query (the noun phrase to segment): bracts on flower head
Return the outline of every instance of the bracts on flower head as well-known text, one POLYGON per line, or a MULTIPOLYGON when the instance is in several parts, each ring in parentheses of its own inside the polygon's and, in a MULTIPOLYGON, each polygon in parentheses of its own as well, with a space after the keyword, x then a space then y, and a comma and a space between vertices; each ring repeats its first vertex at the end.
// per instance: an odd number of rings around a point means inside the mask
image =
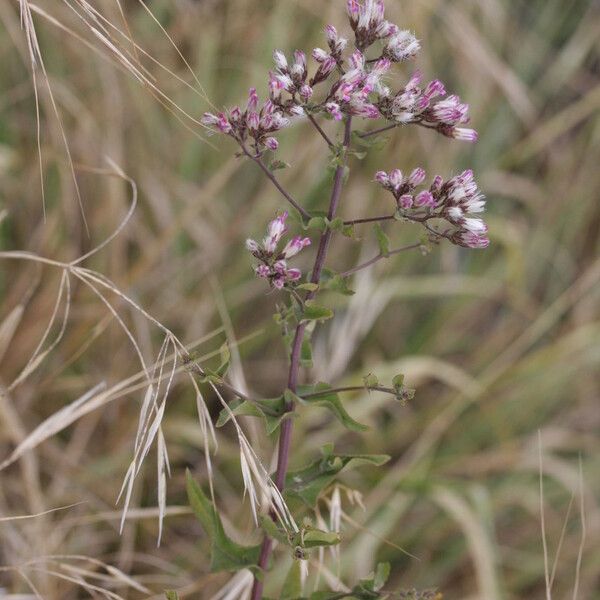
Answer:
POLYGON ((246 247, 251 254, 261 262, 254 269, 257 276, 268 280, 273 287, 280 289, 299 280, 302 274, 298 268, 289 268, 286 261, 296 255, 311 243, 310 239, 296 236, 286 243, 283 249, 279 249, 280 242, 287 231, 286 221, 289 213, 283 212, 270 222, 267 228, 267 234, 261 243, 251 239, 246 240, 246 247))

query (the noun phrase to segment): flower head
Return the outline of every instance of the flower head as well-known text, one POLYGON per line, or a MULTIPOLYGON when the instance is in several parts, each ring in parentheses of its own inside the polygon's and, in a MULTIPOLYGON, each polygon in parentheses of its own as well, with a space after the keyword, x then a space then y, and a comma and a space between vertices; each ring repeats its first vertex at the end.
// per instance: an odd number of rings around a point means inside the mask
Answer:
POLYGON ((285 285, 298 281, 302 274, 298 268, 289 268, 286 261, 296 255, 311 243, 310 239, 296 236, 287 242, 281 250, 280 243, 287 232, 286 221, 289 213, 285 212, 280 214, 268 224, 267 234, 261 243, 251 239, 246 240, 246 249, 261 262, 254 269, 258 277, 268 279, 271 285, 277 289, 282 289, 285 285))
POLYGON ((420 41, 408 30, 396 31, 388 40, 384 50, 384 56, 395 62, 400 62, 414 57, 420 51, 420 41))
MULTIPOLYGON (((473 216, 484 211, 485 198, 478 188, 472 170, 466 170, 444 182, 441 176, 436 176, 428 189, 416 190, 425 180, 425 170, 416 167, 407 178, 398 168, 388 172, 378 171, 373 179, 393 194, 401 217, 417 222, 426 223, 431 220, 445 220, 453 229, 437 234, 441 237, 445 237, 457 245, 472 248, 485 248, 489 243, 487 236, 488 227, 481 218, 473 216)), ((429 231, 435 233, 438 231, 429 227, 429 231)))

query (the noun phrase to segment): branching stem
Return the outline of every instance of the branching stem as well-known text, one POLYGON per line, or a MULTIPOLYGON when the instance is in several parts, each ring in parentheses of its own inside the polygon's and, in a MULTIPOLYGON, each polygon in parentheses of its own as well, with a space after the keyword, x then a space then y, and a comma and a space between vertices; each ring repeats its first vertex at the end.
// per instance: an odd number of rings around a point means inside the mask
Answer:
POLYGON ((307 113, 308 118, 318 132, 326 142, 330 148, 332 148, 334 144, 326 133, 321 127, 315 118, 309 113, 307 113))
POLYGON ((360 391, 376 391, 393 395, 397 393, 395 389, 382 386, 368 386, 364 385, 362 386, 349 386, 334 388, 330 388, 302 395, 301 398, 308 399, 334 393, 360 391))
MULTIPOLYGON (((288 466, 293 424, 291 417, 282 421, 280 431, 277 467, 275 477, 275 483, 279 490, 283 490, 288 466)), ((296 392, 298 383, 301 349, 307 322, 303 321, 297 325, 292 345, 288 378, 288 387, 292 392, 296 392)), ((328 228, 321 235, 310 282, 318 284, 324 265, 332 234, 332 230, 328 228)), ((345 166, 345 160, 336 168, 328 212, 328 217, 331 221, 336 214, 340 199, 343 185, 345 166)), ((266 534, 261 547, 258 566, 264 573, 267 567, 274 541, 266 534)), ((250 600, 262 600, 264 581, 255 577, 250 600)), ((348 116, 345 126, 343 145, 344 149, 348 148, 351 140, 352 126, 352 119, 348 116)), ((306 300, 312 299, 317 291, 311 291, 306 295, 306 300)), ((289 403, 286 407, 287 412, 291 412, 295 409, 293 403, 289 403)))
POLYGON ((241 142, 239 142, 242 150, 245 155, 253 160, 261 169, 266 176, 290 204, 306 219, 310 219, 311 217, 310 213, 305 209, 286 191, 272 172, 264 162, 261 156, 258 156, 249 151, 245 145, 241 142))

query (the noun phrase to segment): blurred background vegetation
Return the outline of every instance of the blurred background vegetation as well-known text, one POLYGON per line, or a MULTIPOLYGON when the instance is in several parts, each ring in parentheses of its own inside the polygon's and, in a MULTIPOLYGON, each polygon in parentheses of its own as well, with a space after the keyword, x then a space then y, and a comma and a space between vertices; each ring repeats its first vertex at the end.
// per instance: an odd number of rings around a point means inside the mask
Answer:
MULTIPOLYGON (((295 430, 292 467, 313 460, 322 445, 333 440, 340 451, 391 454, 392 460, 382 468, 358 470, 342 477, 341 484, 362 493, 363 509, 343 495, 344 520, 340 564, 326 556, 326 566, 350 585, 384 559, 393 565, 389 589, 438 587, 447 599, 545 599, 545 571, 553 578, 552 598, 600 598, 600 378, 600 262, 598 258, 600 219, 600 4, 594 0, 387 0, 388 18, 416 32, 424 48, 415 62, 427 77, 439 77, 470 103, 480 141, 474 146, 451 142, 428 131, 404 128, 362 161, 354 161, 340 212, 347 218, 377 214, 388 206, 383 191, 369 182, 377 169, 424 167, 447 177, 472 166, 487 197, 492 244, 487 251, 466 251, 443 244, 427 256, 405 254, 383 261, 354 279, 355 296, 336 300, 337 316, 317 336, 312 377, 355 386, 371 371, 383 379, 401 371, 418 394, 406 407, 385 396, 362 393, 347 397, 348 412, 371 427, 365 436, 347 432, 324 411, 302 411, 295 430), (544 564, 542 521, 547 539, 547 569, 544 564), (540 499, 540 447, 544 492, 540 499)), ((241 102, 252 84, 264 95, 272 51, 323 46, 322 25, 330 22, 345 28, 344 2, 219 0, 94 1, 93 5, 107 20, 113 51, 91 30, 83 1, 31 3, 38 39, 60 120, 38 69, 45 212, 40 191, 35 102, 27 47, 16 0, 0 1, 0 251, 25 250, 69 262, 92 248, 120 225, 131 202, 128 183, 105 173, 108 156, 138 183, 139 203, 131 222, 111 244, 88 261, 204 358, 228 339, 236 347, 231 378, 257 396, 276 396, 285 384, 286 360, 272 314, 278 298, 253 277, 243 240, 258 236, 282 201, 253 165, 233 157, 233 143, 208 136, 194 121, 208 108, 241 102), (73 158, 89 235, 86 231, 63 140, 63 129, 73 158), (118 54, 143 67, 155 88, 137 81, 118 54), (189 62, 203 89, 200 93, 181 56, 189 62)), ((119 536, 120 509, 114 503, 131 456, 143 391, 113 394, 95 410, 24 455, 0 474, 0 565, 30 565, 0 572, 4 594, 32 594, 25 577, 48 599, 89 597, 76 580, 81 577, 131 598, 160 598, 164 587, 178 588, 182 598, 212 598, 230 577, 208 573, 208 541, 186 507, 183 471, 188 465, 203 484, 207 480, 193 391, 184 378, 175 380, 163 424, 172 466, 163 541, 157 549, 156 467, 147 463, 135 487, 130 518, 119 536), (153 592, 136 591, 95 562, 47 556, 83 555, 120 568, 153 592), (26 520, 5 520, 11 516, 37 513, 78 502, 78 506, 26 520)), ((0 395, 0 461, 43 420, 103 380, 111 387, 140 372, 136 353, 111 313, 95 294, 74 280, 71 291, 71 313, 62 341, 26 380, 0 395)), ((0 271, 0 383, 5 389, 26 365, 54 312, 61 272, 49 265, 2 259, 0 271)), ((308 208, 321 208, 329 181, 326 147, 307 126, 298 126, 282 135, 281 157, 293 165, 280 176, 308 208)), ((242 501, 237 441, 228 425, 218 431, 219 449, 214 459, 215 491, 229 531, 240 540, 254 540, 248 501, 242 501)), ((161 343, 160 331, 113 295, 107 294, 151 365, 161 343)), ((367 227, 358 242, 339 240, 329 258, 331 268, 346 269, 378 252, 367 227)), ((243 422, 256 453, 270 465, 274 439, 266 439, 258 421, 243 422)), ((387 230, 395 246, 414 241, 419 232, 405 223, 387 230)), ((281 552, 267 591, 274 595, 290 558, 281 552)), ((215 419, 220 406, 208 393, 206 400, 215 419)), ((328 519, 326 498, 319 506, 328 519)))

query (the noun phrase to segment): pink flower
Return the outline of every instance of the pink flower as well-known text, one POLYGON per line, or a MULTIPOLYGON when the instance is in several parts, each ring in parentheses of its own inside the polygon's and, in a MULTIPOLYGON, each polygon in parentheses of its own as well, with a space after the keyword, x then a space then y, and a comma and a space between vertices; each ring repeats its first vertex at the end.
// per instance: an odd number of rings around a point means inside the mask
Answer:
POLYGON ((257 254, 260 250, 260 248, 259 243, 252 239, 247 239, 246 242, 246 249, 252 253, 253 254, 257 254))
POLYGON ((247 106, 247 110, 250 111, 256 111, 258 104, 259 100, 256 88, 250 88, 247 106))
POLYGON ((256 266, 255 271, 258 277, 265 278, 269 277, 270 273, 270 270, 268 266, 264 264, 263 264, 256 266))
POLYGON ((289 241, 284 248, 282 253, 285 258, 290 258, 294 256, 300 252, 303 248, 311 244, 311 240, 308 238, 301 238, 300 236, 296 236, 289 241))
POLYGON ((390 183, 395 190, 399 189, 404 182, 403 173, 398 169, 394 169, 389 173, 389 177, 390 183))
POLYGON ((443 182, 443 178, 441 176, 437 175, 434 179, 430 188, 430 191, 435 194, 441 190, 443 182))
POLYGON ((236 124, 240 121, 242 117, 242 113, 240 107, 238 106, 234 106, 229 112, 229 119, 230 123, 235 124, 236 124))
POLYGON ((382 21, 378 26, 376 30, 376 34, 378 38, 386 38, 391 36, 397 34, 399 30, 398 26, 388 21, 382 21))
POLYGON ((431 110, 434 119, 442 123, 452 125, 460 123, 465 123, 468 119, 468 115, 469 105, 461 102, 459 97, 455 95, 451 95, 451 96, 434 104, 431 110))
POLYGON ((342 120, 343 116, 342 112, 341 112, 339 104, 332 102, 328 102, 325 106, 326 110, 331 114, 334 120, 338 121, 342 120))
POLYGON ((288 215, 287 210, 269 223, 267 236, 263 239, 263 246, 266 252, 270 253, 274 253, 281 238, 287 230, 285 223, 288 215))
POLYGON ((480 219, 476 218, 464 218, 461 223, 462 227, 467 230, 475 234, 481 235, 487 232, 488 228, 484 221, 480 219))
POLYGON ((417 186, 421 184, 425 179, 426 175, 425 170, 419 167, 414 169, 410 175, 408 179, 408 183, 413 186, 417 186))
POLYGON ((296 281, 300 279, 302 274, 300 270, 296 268, 291 268, 286 271, 286 276, 289 281, 296 281))
POLYGON ((467 247, 477 249, 481 249, 489 247, 489 239, 484 235, 479 235, 468 231, 460 233, 455 240, 461 245, 467 247))
POLYGON ((266 147, 273 151, 277 150, 279 145, 279 143, 277 139, 273 137, 267 137, 264 142, 266 147))
POLYGON ((272 284, 276 289, 282 289, 285 285, 285 277, 283 276, 278 276, 274 278, 273 277, 272 284))
POLYGON ((305 101, 310 99, 312 97, 313 93, 313 88, 307 84, 303 84, 305 85, 302 85, 299 91, 300 95, 305 101))
POLYGON ((381 184, 384 187, 389 185, 390 184, 390 180, 388 174, 384 171, 379 171, 375 173, 374 180, 381 184))
POLYGON ((357 20, 360 10, 360 6, 357 0, 347 0, 347 12, 352 22, 353 21, 357 20))
POLYGON ((327 60, 330 56, 326 51, 320 48, 315 48, 312 52, 312 56, 317 62, 321 63, 327 60))
POLYGON ((252 130, 256 130, 259 128, 260 120, 259 116, 257 112, 252 112, 248 114, 247 118, 247 122, 248 128, 252 130))
POLYGON ((460 141, 475 142, 478 140, 478 134, 476 130, 468 128, 455 127, 451 131, 451 137, 460 141))
POLYGON ((354 115, 359 116, 364 118, 375 119, 379 118, 380 114, 378 108, 373 104, 369 103, 355 102, 351 102, 351 113, 354 115))
POLYGON ((400 62, 406 60, 415 56, 420 49, 420 42, 410 31, 405 30, 394 33, 389 39, 384 49, 384 56, 395 62, 400 62))
POLYGON ((273 58, 276 66, 280 71, 287 71, 288 63, 284 53, 279 50, 275 50, 273 54, 273 58))
POLYGON ((433 196, 430 191, 423 190, 417 195, 415 199, 415 206, 420 207, 435 207, 435 200, 433 196))
POLYGON ((412 208, 414 200, 412 195, 408 194, 403 194, 398 200, 398 205, 403 209, 408 209, 412 208))
POLYGON ((215 126, 223 133, 227 134, 232 131, 232 127, 226 115, 222 112, 217 115, 208 112, 203 115, 201 122, 205 125, 210 126, 215 126))

